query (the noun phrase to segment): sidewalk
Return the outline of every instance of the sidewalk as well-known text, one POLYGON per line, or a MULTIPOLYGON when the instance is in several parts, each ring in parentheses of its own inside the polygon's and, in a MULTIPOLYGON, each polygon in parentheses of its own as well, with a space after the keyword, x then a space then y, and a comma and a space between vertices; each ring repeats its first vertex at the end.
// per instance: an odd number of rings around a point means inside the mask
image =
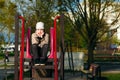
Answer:
POLYGON ((108 64, 103 63, 105 64, 100 64, 102 73, 120 73, 120 63, 116 63, 112 62, 114 63, 110 62, 112 63, 106 63, 108 64))
POLYGON ((9 67, 7 66, 14 65, 14 57, 9 57, 9 59, 10 61, 6 63, 9 64, 5 67, 2 66, 6 64, 5 63, 4 60, 0 60, 0 80, 4 80, 2 79, 8 80, 6 79, 5 79, 9 74, 14 73, 14 68, 13 67, 9 67))

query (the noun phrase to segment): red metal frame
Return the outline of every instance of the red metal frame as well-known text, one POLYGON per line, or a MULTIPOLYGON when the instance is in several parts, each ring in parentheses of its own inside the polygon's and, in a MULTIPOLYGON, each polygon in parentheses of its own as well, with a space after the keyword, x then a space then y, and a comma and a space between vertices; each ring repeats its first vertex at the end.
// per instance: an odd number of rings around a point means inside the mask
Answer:
MULTIPOLYGON (((24 27, 25 19, 21 16, 18 17, 22 20, 22 28, 21 41, 21 45, 20 58, 20 69, 19 80, 23 80, 23 64, 24 60, 23 62, 24 54, 24 27)), ((54 47, 53 45, 54 49, 54 61, 55 65, 54 63, 55 76, 54 80, 58 80, 58 68, 57 55, 57 44, 55 43, 57 43, 56 39, 57 41, 56 34, 56 29, 57 19, 61 18, 59 17, 61 16, 56 16, 56 18, 54 20, 54 38, 53 36, 54 40, 54 47)))
POLYGON ((23 80, 23 64, 24 52, 24 27, 25 19, 21 16, 18 17, 22 20, 22 30, 21 39, 21 43, 20 56, 20 67, 19 80, 23 80))
POLYGON ((52 26, 50 29, 50 56, 49 54, 48 58, 52 58, 53 60, 54 56, 54 28, 52 26))
POLYGON ((54 80, 58 80, 58 68, 57 55, 57 44, 55 43, 57 43, 56 39, 57 41, 56 34, 56 28, 57 24, 56 26, 57 22, 57 19, 61 18, 59 17, 61 16, 56 16, 56 18, 54 20, 54 41, 55 39, 54 46, 54 50, 55 48, 54 53, 54 61, 55 65, 54 63, 55 76, 54 80))
POLYGON ((32 59, 32 57, 30 51, 30 45, 31 47, 30 42, 31 29, 29 27, 27 33, 26 46, 26 58, 31 59, 32 59))

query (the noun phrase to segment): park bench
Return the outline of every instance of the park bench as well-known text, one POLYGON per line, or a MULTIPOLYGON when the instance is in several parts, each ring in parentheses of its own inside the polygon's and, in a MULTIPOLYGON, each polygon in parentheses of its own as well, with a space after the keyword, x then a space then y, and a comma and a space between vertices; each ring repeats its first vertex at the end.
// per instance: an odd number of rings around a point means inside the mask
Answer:
POLYGON ((95 59, 99 59, 99 58, 104 60, 105 59, 116 60, 120 58, 120 56, 118 54, 117 56, 115 50, 96 50, 94 56, 95 59))
POLYGON ((87 80, 91 79, 94 80, 98 80, 101 76, 101 69, 99 65, 97 64, 93 64, 95 63, 91 64, 88 70, 84 69, 82 69, 80 70, 81 74, 81 78, 84 74, 86 76, 87 80))

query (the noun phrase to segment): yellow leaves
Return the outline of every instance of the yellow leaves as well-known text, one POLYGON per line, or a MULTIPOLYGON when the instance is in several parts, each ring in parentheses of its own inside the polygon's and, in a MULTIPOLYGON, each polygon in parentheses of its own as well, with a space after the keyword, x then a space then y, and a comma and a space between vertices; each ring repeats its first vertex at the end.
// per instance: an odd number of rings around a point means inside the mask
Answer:
POLYGON ((1 2, 1 0, 0 1, 0 5, 3 3, 5 4, 5 5, 1 7, 0 8, 0 23, 10 31, 13 31, 14 19, 14 18, 16 11, 16 5, 10 2, 7 4, 6 5, 5 2, 2 0, 4 2, 1 2))
POLYGON ((0 0, 0 8, 3 8, 5 3, 5 1, 4 0, 0 0))
POLYGON ((8 5, 8 10, 11 15, 14 15, 16 11, 16 7, 18 7, 14 4, 10 3, 9 7, 8 5))

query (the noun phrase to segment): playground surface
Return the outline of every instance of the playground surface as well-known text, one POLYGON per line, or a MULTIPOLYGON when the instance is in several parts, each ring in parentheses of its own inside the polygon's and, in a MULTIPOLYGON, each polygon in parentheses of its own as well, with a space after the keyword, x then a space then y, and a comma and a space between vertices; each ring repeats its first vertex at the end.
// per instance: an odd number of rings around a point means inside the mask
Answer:
MULTIPOLYGON (((108 62, 104 63, 97 63, 100 64, 102 73, 120 73, 120 62, 108 62)), ((65 72, 64 75, 65 80, 85 80, 85 78, 81 78, 80 73, 79 71, 74 73, 74 75, 71 71, 69 72, 65 72)), ((9 74, 14 73, 14 68, 12 67, 8 67, 10 68, 6 67, 6 68, 1 66, 0 67, 0 80, 2 80, 8 76, 9 74)), ((10 61, 9 63, 14 62, 14 57, 12 57, 11 56, 10 61)), ((4 60, 0 60, 0 65, 4 64, 4 60)), ((26 80, 30 80, 28 79, 23 79, 26 80)))

